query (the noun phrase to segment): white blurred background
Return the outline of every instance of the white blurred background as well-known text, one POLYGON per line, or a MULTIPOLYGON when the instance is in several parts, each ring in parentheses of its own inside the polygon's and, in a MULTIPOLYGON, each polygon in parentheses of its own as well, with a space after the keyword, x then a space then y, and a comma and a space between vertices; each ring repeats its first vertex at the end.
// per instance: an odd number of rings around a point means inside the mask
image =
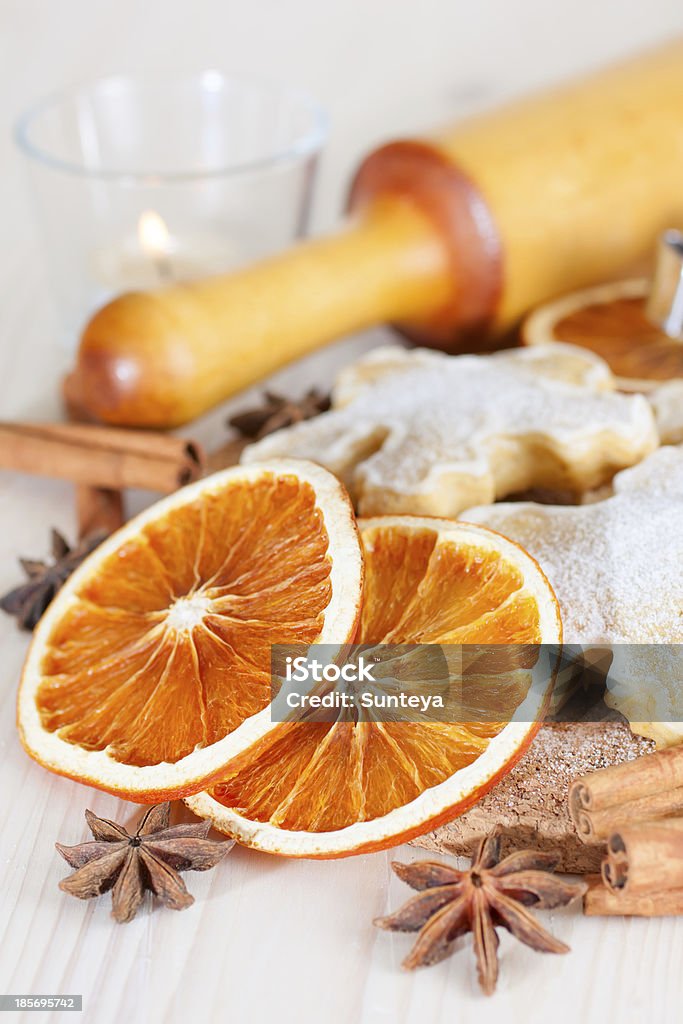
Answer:
POLYGON ((682 0, 484 0, 61 0, 0 0, 0 153, 2 233, 6 245, 34 245, 18 160, 10 138, 10 126, 18 112, 48 91, 111 72, 214 67, 233 72, 252 73, 307 87, 329 110, 333 133, 320 172, 314 222, 318 227, 330 224, 343 203, 345 185, 360 156, 376 141, 424 129, 512 95, 683 32, 682 0))

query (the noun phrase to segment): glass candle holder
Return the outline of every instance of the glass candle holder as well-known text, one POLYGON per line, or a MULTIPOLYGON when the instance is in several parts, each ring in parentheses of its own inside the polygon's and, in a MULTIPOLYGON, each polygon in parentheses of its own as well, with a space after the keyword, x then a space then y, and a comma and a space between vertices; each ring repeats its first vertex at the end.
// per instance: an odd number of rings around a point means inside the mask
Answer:
POLYGON ((25 156, 64 338, 73 347, 88 316, 115 294, 229 270, 280 249, 306 230, 318 154, 326 139, 327 119, 317 103, 300 91, 207 71, 194 75, 155 75, 108 77, 42 101, 18 120, 15 137, 25 156))

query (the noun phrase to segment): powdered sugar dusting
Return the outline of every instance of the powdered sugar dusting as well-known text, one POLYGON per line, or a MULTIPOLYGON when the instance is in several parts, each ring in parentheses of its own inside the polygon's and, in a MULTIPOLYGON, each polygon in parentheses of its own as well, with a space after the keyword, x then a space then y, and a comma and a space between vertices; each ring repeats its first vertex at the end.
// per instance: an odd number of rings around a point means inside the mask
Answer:
POLYGON ((555 507, 526 503, 509 503, 472 508, 461 518, 492 527, 521 544, 538 560, 556 592, 562 612, 565 639, 569 643, 683 643, 683 448, 661 448, 639 465, 615 476, 613 497, 591 505, 555 507))

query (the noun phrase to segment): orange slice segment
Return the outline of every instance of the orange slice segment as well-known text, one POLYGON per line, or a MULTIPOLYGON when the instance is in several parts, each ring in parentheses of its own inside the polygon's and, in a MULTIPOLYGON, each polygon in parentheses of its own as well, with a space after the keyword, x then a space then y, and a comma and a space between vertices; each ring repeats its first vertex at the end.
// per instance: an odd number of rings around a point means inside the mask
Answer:
POLYGON ((200 790, 233 755, 271 726, 265 709, 270 701, 270 645, 274 643, 344 643, 354 635, 360 611, 363 560, 351 506, 341 485, 330 473, 310 463, 280 461, 257 466, 231 469, 190 486, 148 509, 99 547, 68 581, 38 626, 26 662, 19 693, 18 722, 22 741, 30 755, 48 768, 86 783, 145 802, 182 795, 200 790))
POLYGON ((220 784, 187 800, 190 809, 248 846, 283 855, 317 857, 343 856, 396 845, 458 815, 483 795, 519 758, 533 738, 552 683, 542 691, 529 690, 537 643, 560 643, 562 631, 557 600, 541 569, 523 549, 488 529, 452 521, 406 517, 383 517, 360 524, 367 573, 358 643, 480 644, 464 698, 473 720, 465 723, 348 720, 348 714, 331 723, 281 722, 234 758, 220 784), (520 645, 518 667, 503 681, 500 677, 496 645, 520 645))

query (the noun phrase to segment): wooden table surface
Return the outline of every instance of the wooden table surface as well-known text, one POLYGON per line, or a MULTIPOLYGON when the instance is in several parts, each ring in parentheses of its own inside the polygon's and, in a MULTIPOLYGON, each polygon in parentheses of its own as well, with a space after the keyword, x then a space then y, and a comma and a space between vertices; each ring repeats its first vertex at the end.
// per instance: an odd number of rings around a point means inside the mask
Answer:
MULTIPOLYGON (((2 615, 0 677, 0 993, 82 993, 86 1022, 237 1021, 348 1024, 463 1024, 523 1020, 529 1022, 680 1021, 683 996, 683 924, 676 920, 587 920, 572 909, 543 916, 550 929, 573 947, 565 957, 538 956, 502 935, 499 992, 489 1000, 478 994, 472 956, 467 949, 437 967, 407 976, 399 968, 411 940, 374 930, 371 919, 404 901, 409 891, 391 875, 390 861, 423 856, 413 847, 336 862, 290 862, 236 848, 214 872, 186 876, 197 903, 185 913, 147 909, 127 927, 112 923, 107 898, 85 904, 67 897, 56 888, 66 869, 52 844, 84 840, 83 809, 131 821, 135 808, 43 771, 22 753, 14 727, 15 688, 28 642, 2 615)), ((650 0, 646 14, 638 0, 554 0, 490 0, 478 5, 442 0, 330 0, 199 1, 153 0, 95 4, 79 0, 0 0, 0 202, 3 245, 0 249, 0 417, 49 418, 57 413, 56 386, 69 355, 57 348, 40 248, 8 130, 12 119, 30 100, 60 85, 108 71, 148 68, 216 66, 297 81, 314 90, 331 109, 335 131, 320 180, 316 222, 327 225, 341 201, 343 181, 371 141, 475 108, 505 95, 683 29, 680 0, 650 0)), ((0 592, 18 580, 17 556, 45 553, 51 524, 73 535, 73 506, 69 485, 0 472, 0 592)), ((387 335, 380 333, 345 342, 284 374, 284 384, 296 391, 311 380, 326 385, 334 368, 387 335)), ((198 427, 201 435, 217 437, 223 415, 217 413, 198 427)), ((47 1013, 21 1015, 37 1024, 47 1013)))

